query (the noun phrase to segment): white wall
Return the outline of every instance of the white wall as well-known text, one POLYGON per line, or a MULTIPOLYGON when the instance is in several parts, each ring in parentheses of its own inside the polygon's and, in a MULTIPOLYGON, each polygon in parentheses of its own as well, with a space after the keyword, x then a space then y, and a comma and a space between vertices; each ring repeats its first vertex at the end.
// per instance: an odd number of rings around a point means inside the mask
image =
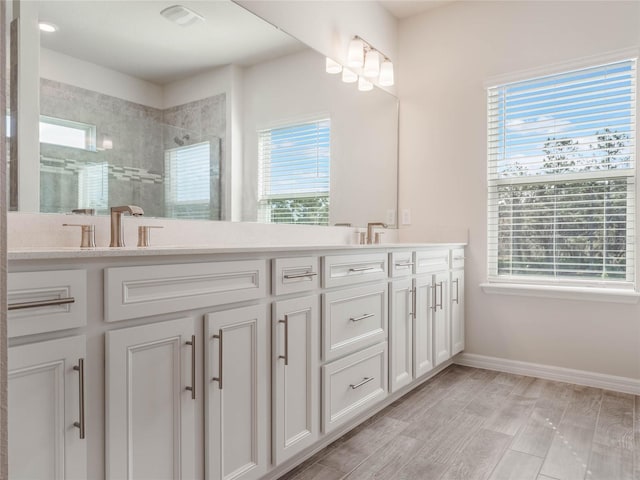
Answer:
POLYGON ((469 227, 469 244, 467 254, 466 352, 636 378, 640 378, 640 306, 552 299, 516 297, 484 294, 478 285, 486 279, 486 103, 484 82, 491 77, 532 69, 640 45, 640 2, 531 2, 456 2, 401 22, 399 32, 399 94, 401 102, 400 139, 400 207, 412 209, 413 225, 400 231, 402 240, 428 240, 434 228, 457 229, 469 227))
POLYGON ((244 122, 244 199, 243 220, 255 221, 257 200, 258 130, 328 117, 331 121, 330 223, 350 223, 362 227, 371 221, 387 221, 387 211, 396 209, 397 189, 397 137, 397 101, 393 96, 378 89, 361 93, 355 84, 344 84, 338 76, 324 73, 324 57, 311 49, 303 51, 250 67, 244 70, 243 116, 244 122))

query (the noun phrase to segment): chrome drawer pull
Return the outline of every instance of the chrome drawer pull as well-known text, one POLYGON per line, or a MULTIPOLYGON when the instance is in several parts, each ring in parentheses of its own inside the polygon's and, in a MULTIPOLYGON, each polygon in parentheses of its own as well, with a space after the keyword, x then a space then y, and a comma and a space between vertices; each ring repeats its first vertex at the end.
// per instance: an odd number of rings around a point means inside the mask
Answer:
POLYGON ((85 388, 84 383, 84 359, 80 358, 78 361, 78 365, 73 366, 73 370, 79 372, 79 421, 73 423, 74 427, 79 428, 79 439, 85 439, 85 396, 84 392, 85 388))
POLYGON ((217 381, 219 390, 222 390, 223 386, 223 330, 219 329, 218 335, 213 335, 212 338, 219 339, 219 359, 218 357, 219 363, 219 377, 213 377, 211 381, 217 381))
POLYGON ((434 314, 437 310, 437 302, 436 298, 437 294, 437 284, 433 284, 435 285, 430 285, 429 287, 432 291, 432 305, 430 308, 433 310, 434 314))
POLYGON ((375 377, 364 377, 362 381, 360 383, 356 384, 351 384, 349 385, 351 389, 356 389, 374 380, 375 377))
POLYGON ((352 317, 348 319, 352 322, 356 322, 372 317, 376 315, 373 313, 368 313, 370 314, 365 314, 359 317, 352 317))
POLYGON ((13 303, 8 305, 8 311, 14 310, 52 306, 70 304, 75 303, 75 297, 69 297, 67 298, 63 298, 55 299, 24 302, 13 303))
POLYGON ((459 304, 459 280, 457 277, 454 281, 456 285, 456 298, 452 301, 455 301, 456 304, 459 304))
POLYGON ((286 279, 293 279, 302 278, 313 277, 318 275, 318 273, 314 272, 304 272, 306 273, 292 274, 285 274, 284 277, 286 279))
POLYGON ((395 266, 398 267, 410 267, 416 264, 413 262, 405 262, 403 263, 396 263, 395 266))
POLYGON ((363 272, 371 270, 376 270, 376 267, 355 267, 353 268, 349 268, 349 272, 363 272))
POLYGON ((442 311, 443 307, 443 282, 440 282, 436 285, 439 285, 440 289, 440 303, 435 306, 439 306, 442 311))
POLYGON ((184 342, 188 345, 192 347, 191 354, 191 363, 192 361, 191 370, 191 386, 185 386, 186 390, 191 391, 191 395, 192 399, 196 400, 196 335, 191 335, 191 341, 184 342))
POLYGON ((284 320, 279 320, 279 323, 284 323, 284 332, 285 340, 284 351, 284 355, 279 355, 279 359, 284 359, 285 366, 288 366, 289 356, 289 320, 288 315, 284 315, 284 320))

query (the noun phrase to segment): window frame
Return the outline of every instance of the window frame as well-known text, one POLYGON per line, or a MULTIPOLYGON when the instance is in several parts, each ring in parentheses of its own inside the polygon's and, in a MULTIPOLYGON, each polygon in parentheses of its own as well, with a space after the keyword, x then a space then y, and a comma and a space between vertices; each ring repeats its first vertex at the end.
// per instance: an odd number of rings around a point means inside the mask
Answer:
POLYGON ((84 133, 84 147, 79 147, 58 143, 47 142, 40 139, 40 143, 67 148, 71 148, 93 152, 97 151, 97 129, 96 125, 44 115, 39 115, 39 125, 44 124, 68 128, 80 131, 84 133))
MULTIPOLYGON (((618 303, 636 303, 640 297, 636 290, 638 273, 637 242, 638 221, 639 213, 635 210, 638 203, 639 194, 637 158, 638 149, 636 143, 640 137, 640 127, 637 114, 640 110, 640 97, 638 90, 640 59, 640 49, 633 48, 606 55, 596 56, 530 70, 494 77, 485 82, 487 153, 486 159, 487 163, 487 214, 486 281, 480 285, 485 293, 554 298, 564 298, 613 302, 618 303), (499 184, 548 184, 569 180, 570 175, 564 176, 560 180, 548 177, 536 178, 533 174, 513 183, 513 178, 502 181, 491 178, 490 167, 492 163, 491 156, 490 121, 491 117, 489 96, 491 89, 514 83, 524 82, 542 77, 558 75, 624 61, 635 61, 635 100, 632 104, 635 111, 633 123, 635 136, 631 151, 634 161, 633 174, 612 170, 603 171, 602 177, 612 178, 617 176, 631 180, 634 186, 627 189, 627 207, 633 209, 633 224, 632 236, 627 234, 627 246, 625 251, 631 253, 632 260, 626 264, 627 270, 624 281, 608 280, 592 278, 545 276, 512 276, 498 275, 498 210, 491 211, 491 189, 499 184), (629 280, 629 269, 633 270, 633 278, 629 280), (497 262, 492 265, 492 258, 497 262)), ((575 173, 573 180, 598 180, 598 175, 593 172, 575 173)))
POLYGON ((262 128, 257 129, 257 202, 257 206, 256 210, 257 220, 264 223, 277 224, 291 224, 325 226, 330 225, 331 174, 331 165, 332 123, 331 116, 326 113, 319 113, 316 115, 311 115, 271 124, 262 128), (277 130, 305 126, 303 125, 319 124, 323 122, 328 122, 328 127, 329 143, 328 148, 329 150, 327 170, 327 193, 309 192, 285 193, 271 194, 265 195, 263 191, 265 184, 263 180, 264 168, 264 160, 262 156, 262 140, 264 132, 270 132, 277 130), (296 222, 292 223, 282 222, 275 222, 271 220, 271 208, 268 202, 280 200, 309 199, 321 199, 326 199, 327 205, 327 210, 326 223, 318 223, 296 222))

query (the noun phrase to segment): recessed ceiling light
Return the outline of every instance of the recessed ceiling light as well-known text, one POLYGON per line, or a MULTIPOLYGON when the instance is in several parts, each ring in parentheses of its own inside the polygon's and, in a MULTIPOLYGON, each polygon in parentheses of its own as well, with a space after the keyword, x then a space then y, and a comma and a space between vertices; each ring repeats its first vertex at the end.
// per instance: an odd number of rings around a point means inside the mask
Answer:
POLYGON ((44 32, 51 33, 58 31, 58 27, 55 25, 51 23, 47 22, 39 22, 39 27, 40 31, 44 32))
POLYGON ((181 26, 186 27, 205 20, 203 16, 192 10, 181 5, 173 5, 162 10, 160 14, 169 20, 181 26))

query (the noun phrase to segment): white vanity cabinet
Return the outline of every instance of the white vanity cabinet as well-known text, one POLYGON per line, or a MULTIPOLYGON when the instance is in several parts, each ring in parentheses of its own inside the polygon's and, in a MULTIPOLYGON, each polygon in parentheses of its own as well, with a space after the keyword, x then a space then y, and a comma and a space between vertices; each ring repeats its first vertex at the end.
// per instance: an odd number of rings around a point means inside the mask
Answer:
POLYGON ((41 263, 31 255, 10 262, 9 302, 34 307, 13 311, 10 318, 9 379, 9 459, 11 478, 273 480, 448 365, 453 355, 464 349, 464 249, 457 245, 371 246, 209 252, 113 250, 103 258, 100 250, 71 252, 63 259, 58 251, 41 263), (87 426, 86 438, 81 440, 79 425, 87 426))
POLYGON ((390 288, 389 343, 391 352, 389 369, 390 387, 391 393, 412 382, 414 378, 414 333, 422 333, 414 331, 414 291, 413 282, 410 278, 392 282, 390 288))
POLYGON ((451 355, 455 355, 464 350, 465 341, 464 316, 465 283, 464 282, 464 249, 452 249, 451 254, 451 261, 452 269, 450 273, 450 302, 451 330, 451 355))
POLYGON ((266 305, 256 305, 211 313, 205 316, 205 366, 204 370, 205 408, 205 477, 210 480, 238 479, 247 480, 258 479, 267 472, 268 460, 269 415, 268 410, 269 374, 269 359, 268 314, 266 305))
POLYGON ((274 464, 280 464, 315 443, 319 437, 320 403, 319 364, 319 300, 317 294, 298 298, 276 301, 273 305, 272 328, 272 447, 274 464))
POLYGON ((106 409, 105 435, 106 443, 106 478, 115 480, 127 478, 138 479, 194 479, 197 469, 195 459, 196 426, 195 421, 195 398, 198 394, 196 384, 197 375, 194 349, 200 344, 194 334, 194 320, 190 317, 109 331, 106 334, 106 377, 105 381, 106 409))
POLYGON ((84 362, 86 351, 84 335, 12 347, 8 348, 8 394, 9 478, 14 479, 87 479, 87 448, 84 436, 84 362))

